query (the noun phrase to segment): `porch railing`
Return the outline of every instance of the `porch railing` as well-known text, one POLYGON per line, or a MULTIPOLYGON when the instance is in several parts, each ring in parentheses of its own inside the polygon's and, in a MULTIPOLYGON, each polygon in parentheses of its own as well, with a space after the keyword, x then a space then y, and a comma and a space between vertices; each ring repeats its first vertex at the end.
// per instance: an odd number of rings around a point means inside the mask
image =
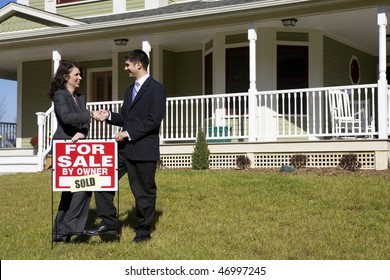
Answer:
MULTIPOLYGON (((266 91, 255 92, 255 98, 251 99, 248 92, 242 93, 166 98, 166 114, 161 125, 160 135, 161 143, 195 142, 199 129, 203 129, 209 142, 228 142, 249 141, 249 135, 254 135, 255 141, 273 141, 291 139, 298 139, 317 140, 341 137, 351 137, 372 138, 378 136, 377 123, 377 104, 378 96, 377 84, 347 86, 266 91), (342 94, 345 108, 336 114, 336 105, 331 102, 331 95, 337 92, 342 94), (339 113, 349 113, 349 119, 339 113), (249 100, 254 100, 255 105, 249 104, 249 100)), ((46 113, 38 113, 39 136, 39 151, 42 155, 42 163, 44 157, 51 148, 51 131, 55 131, 56 123, 52 106, 46 113)), ((102 123, 93 121, 88 137, 92 139, 111 139, 120 128, 102 123)), ((110 101, 87 103, 87 110, 107 109, 119 113, 123 101, 110 101)))
POLYGON ((16 127, 17 127, 16 123, 2 122, 0 122, 0 148, 14 148, 16 145, 16 133, 17 135, 16 127))

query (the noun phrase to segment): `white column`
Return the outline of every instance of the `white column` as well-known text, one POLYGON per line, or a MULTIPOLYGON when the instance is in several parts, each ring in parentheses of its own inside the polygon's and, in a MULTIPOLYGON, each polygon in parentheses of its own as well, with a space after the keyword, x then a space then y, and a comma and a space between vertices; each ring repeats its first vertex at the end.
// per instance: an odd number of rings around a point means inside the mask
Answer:
POLYGON ((113 0, 113 13, 115 14, 122 13, 126 12, 126 0, 113 0))
POLYGON ((61 57, 60 53, 56 50, 55 49, 52 53, 53 67, 53 73, 55 74, 60 64, 61 58, 61 57))
MULTIPOLYGON (((148 56, 150 60, 150 58, 151 46, 148 39, 147 38, 142 41, 142 49, 148 56)), ((147 70, 148 72, 149 74, 150 68, 150 62, 147 70)))
POLYGON ((379 139, 388 139, 388 105, 388 96, 386 74, 386 38, 387 14, 387 9, 385 6, 381 6, 378 10, 379 41, 379 69, 378 92, 378 127, 379 139))
POLYGON ((44 154, 43 156, 44 148, 44 141, 43 136, 44 132, 45 114, 44 112, 37 112, 36 115, 37 115, 38 133, 38 146, 37 159, 38 165, 37 167, 38 171, 43 171, 44 161, 44 154))
POLYGON ((45 11, 53 13, 56 13, 56 0, 45 0, 45 11))
POLYGON ((168 5, 168 0, 145 0, 145 9, 153 9, 166 6, 168 5))
POLYGON ((27 6, 29 6, 29 0, 17 0, 16 3, 27 6))
MULTIPOLYGON (((53 73, 55 74, 59 66, 61 61, 61 57, 60 53, 56 50, 55 49, 52 53, 53 67, 53 73)), ((51 119, 51 126, 50 131, 51 135, 54 135, 58 125, 56 116, 55 115, 54 110, 53 108, 51 119)), ((52 108, 54 105, 52 101, 52 103, 52 108)), ((43 158, 42 160, 42 167, 43 165, 43 158)), ((38 121, 38 127, 39 125, 39 119, 38 121)), ((40 134, 40 131, 39 132, 40 134)))
POLYGON ((249 142, 254 142, 256 134, 256 98, 255 94, 257 93, 256 82, 256 45, 257 35, 254 24, 250 23, 248 27, 249 52, 249 81, 248 114, 248 126, 249 142))

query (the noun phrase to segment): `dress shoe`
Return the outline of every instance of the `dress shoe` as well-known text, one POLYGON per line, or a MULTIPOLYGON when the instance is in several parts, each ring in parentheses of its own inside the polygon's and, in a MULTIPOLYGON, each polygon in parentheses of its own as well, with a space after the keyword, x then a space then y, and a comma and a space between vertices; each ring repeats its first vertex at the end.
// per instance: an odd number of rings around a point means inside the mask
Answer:
POLYGON ((103 235, 108 234, 117 235, 119 232, 117 227, 112 226, 100 225, 98 228, 90 230, 86 230, 83 232, 87 235, 103 235))
POLYGON ((152 238, 149 236, 143 236, 145 235, 138 236, 136 235, 133 240, 133 243, 141 243, 149 241, 152 238))
POLYGON ((62 242, 66 243, 70 242, 71 236, 67 235, 68 236, 53 236, 53 242, 62 242))

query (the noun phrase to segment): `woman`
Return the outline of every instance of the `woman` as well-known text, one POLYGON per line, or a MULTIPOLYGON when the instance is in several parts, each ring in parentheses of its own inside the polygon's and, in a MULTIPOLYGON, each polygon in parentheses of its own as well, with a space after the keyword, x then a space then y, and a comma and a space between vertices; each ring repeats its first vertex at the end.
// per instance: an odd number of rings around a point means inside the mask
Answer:
MULTIPOLYGON (((62 62, 52 80, 49 92, 49 96, 53 103, 58 125, 57 129, 53 136, 53 140, 69 140, 76 142, 77 140, 86 138, 89 130, 91 118, 94 114, 86 110, 86 98, 75 91, 79 86, 82 79, 82 69, 77 63, 71 62, 62 62)), ((83 232, 88 216, 88 211, 92 192, 80 192, 72 193, 64 190, 61 196, 57 214, 54 223, 52 237, 54 242, 69 242, 72 235, 83 232)))

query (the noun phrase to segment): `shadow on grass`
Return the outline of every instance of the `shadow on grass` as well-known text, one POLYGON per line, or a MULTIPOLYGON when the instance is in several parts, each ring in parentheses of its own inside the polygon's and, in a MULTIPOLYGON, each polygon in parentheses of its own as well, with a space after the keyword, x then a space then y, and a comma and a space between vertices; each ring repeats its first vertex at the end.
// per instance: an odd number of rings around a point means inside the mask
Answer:
MULTIPOLYGON (((119 216, 119 234, 112 234, 100 235, 101 241, 106 242, 120 241, 121 229, 124 227, 130 227, 134 231, 137 224, 136 215, 136 210, 134 206, 127 212, 127 216, 123 221, 119 216)), ((86 229, 90 229, 98 227, 100 225, 96 221, 97 217, 96 210, 90 208, 86 225, 86 229)), ((71 242, 76 243, 88 243, 93 236, 81 234, 72 238, 71 242)), ((163 212, 159 210, 156 210, 155 216, 152 222, 152 231, 155 231, 158 220, 162 216, 163 212)))

